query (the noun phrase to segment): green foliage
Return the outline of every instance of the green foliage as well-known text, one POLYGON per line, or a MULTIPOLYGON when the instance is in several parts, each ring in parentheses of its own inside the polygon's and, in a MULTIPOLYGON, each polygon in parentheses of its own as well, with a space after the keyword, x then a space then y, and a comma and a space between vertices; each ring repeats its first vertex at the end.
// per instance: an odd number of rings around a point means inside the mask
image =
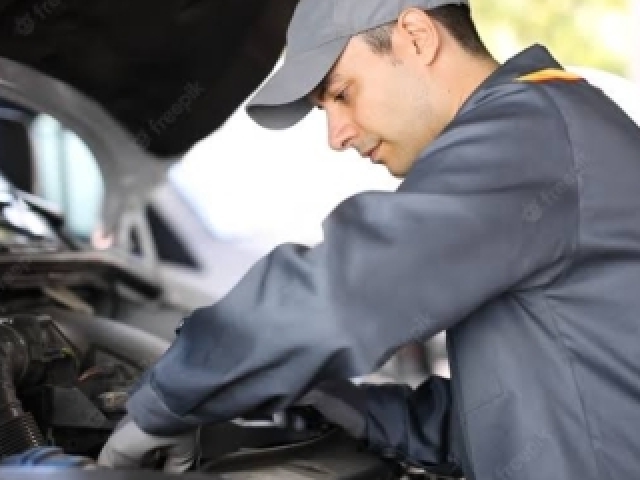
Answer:
POLYGON ((624 54, 612 46, 611 39, 606 35, 624 35, 628 8, 627 0, 540 0, 534 2, 522 0, 493 1, 489 0, 471 0, 475 20, 482 36, 490 50, 500 60, 534 43, 540 43, 548 47, 557 59, 565 65, 591 66, 624 75, 628 69, 628 63, 624 54), (620 21, 620 30, 611 29, 620 21))

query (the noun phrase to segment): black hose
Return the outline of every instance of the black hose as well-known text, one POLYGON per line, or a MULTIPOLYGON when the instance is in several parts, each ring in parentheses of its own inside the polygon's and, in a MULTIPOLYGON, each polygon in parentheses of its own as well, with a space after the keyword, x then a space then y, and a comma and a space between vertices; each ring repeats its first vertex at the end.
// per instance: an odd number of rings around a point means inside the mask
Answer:
POLYGON ((15 384, 26 372, 29 357, 28 348, 22 336, 7 324, 0 323, 0 458, 11 455, 21 453, 31 448, 45 445, 43 438, 31 414, 23 411, 21 403, 17 396, 15 384))

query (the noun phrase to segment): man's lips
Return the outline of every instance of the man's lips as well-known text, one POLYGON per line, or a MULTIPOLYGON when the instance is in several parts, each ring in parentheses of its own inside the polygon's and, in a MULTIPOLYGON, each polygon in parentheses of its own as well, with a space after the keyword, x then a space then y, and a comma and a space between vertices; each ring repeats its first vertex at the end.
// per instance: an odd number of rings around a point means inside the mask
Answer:
POLYGON ((380 148, 380 144, 379 144, 375 146, 375 147, 363 154, 363 157, 367 157, 370 158, 373 163, 379 163, 379 160, 377 156, 378 153, 380 148))

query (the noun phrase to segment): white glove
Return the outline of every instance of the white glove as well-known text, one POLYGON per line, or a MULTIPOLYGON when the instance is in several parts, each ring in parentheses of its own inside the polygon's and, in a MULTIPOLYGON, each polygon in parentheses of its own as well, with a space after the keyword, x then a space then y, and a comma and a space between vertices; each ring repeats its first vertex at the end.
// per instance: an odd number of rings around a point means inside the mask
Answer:
POLYGON ((127 416, 118 425, 102 450, 98 459, 98 465, 113 468, 139 468, 144 458, 149 454, 158 451, 166 456, 166 461, 163 470, 169 473, 181 473, 189 469, 196 459, 198 448, 198 430, 175 436, 166 437, 147 434, 139 428, 133 420, 127 416))

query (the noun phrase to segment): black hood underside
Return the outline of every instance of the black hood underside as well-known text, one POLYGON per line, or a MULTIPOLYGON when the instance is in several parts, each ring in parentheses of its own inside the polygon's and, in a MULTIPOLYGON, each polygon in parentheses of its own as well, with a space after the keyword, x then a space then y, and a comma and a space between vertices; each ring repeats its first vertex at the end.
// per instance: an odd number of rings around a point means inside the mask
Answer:
POLYGON ((286 28, 298 0, 0 0, 0 56, 22 63, 72 86, 99 103, 149 151, 158 157, 174 157, 182 154, 198 141, 220 127, 272 70, 284 48, 286 28))

